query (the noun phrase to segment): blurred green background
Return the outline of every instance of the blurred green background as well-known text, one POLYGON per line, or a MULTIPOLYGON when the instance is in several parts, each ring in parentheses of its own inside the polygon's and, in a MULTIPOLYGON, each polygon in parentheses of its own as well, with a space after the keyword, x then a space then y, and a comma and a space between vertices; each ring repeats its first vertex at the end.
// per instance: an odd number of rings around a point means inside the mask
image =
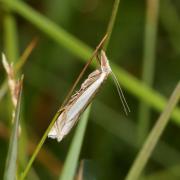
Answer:
MULTIPOLYGON (((26 135, 24 149, 20 149, 20 153, 25 154, 26 158, 32 155, 33 150, 49 124, 52 118, 65 98, 70 88, 85 64, 77 54, 59 44, 52 38, 27 20, 26 21, 17 9, 13 15, 15 19, 17 30, 14 39, 7 40, 7 23, 8 9, 6 9, 5 3, 0 1, 0 51, 7 53, 8 60, 12 62, 17 60, 34 37, 38 38, 37 44, 21 71, 25 75, 21 110, 21 121, 24 125, 24 130, 26 135), (15 56, 7 47, 15 45, 15 56)), ((152 6, 159 1, 153 0, 152 4, 142 0, 133 1, 129 0, 122 0, 119 5, 119 9, 109 44, 107 50, 107 55, 111 63, 115 64, 140 81, 142 81, 143 70, 149 70, 149 75, 145 74, 147 82, 143 82, 151 87, 160 94, 168 98, 179 80, 180 74, 180 1, 176 0, 166 0, 160 1, 156 18, 154 23, 150 17, 150 26, 148 26, 147 14, 149 8, 150 15, 154 15, 156 10, 152 6), (145 67, 143 61, 149 58, 150 64, 145 67)), ((151 128, 160 114, 159 110, 152 108, 145 103, 142 98, 137 95, 136 89, 132 90, 128 88, 123 80, 122 88, 132 112, 125 116, 116 88, 109 78, 93 102, 80 156, 80 160, 84 163, 84 168, 87 179, 123 179, 126 175, 138 151, 148 132, 151 128), (142 120, 148 123, 143 124, 140 119, 144 119, 142 120), (146 111, 142 109, 145 105, 146 111)), ((114 0, 52 0, 54 1, 47 0, 41 1, 29 0, 24 2, 34 9, 80 40, 93 49, 97 46, 106 31, 113 7, 114 0)), ((144 172, 144 179, 165 179, 169 180, 180 179, 180 143, 179 124, 174 121, 170 121, 149 162, 144 172)), ((66 157, 74 132, 75 127, 71 132, 60 144, 54 140, 48 138, 33 165, 33 169, 31 175, 38 179, 57 179, 59 175, 66 157)), ((9 130, 11 123, 11 109, 12 111, 9 92, 0 100, 0 177, 3 176, 8 145, 9 130)), ((1 63, 0 66, 0 82, 3 83, 6 75, 1 63)), ((91 66, 87 71, 83 79, 95 68, 91 66)))

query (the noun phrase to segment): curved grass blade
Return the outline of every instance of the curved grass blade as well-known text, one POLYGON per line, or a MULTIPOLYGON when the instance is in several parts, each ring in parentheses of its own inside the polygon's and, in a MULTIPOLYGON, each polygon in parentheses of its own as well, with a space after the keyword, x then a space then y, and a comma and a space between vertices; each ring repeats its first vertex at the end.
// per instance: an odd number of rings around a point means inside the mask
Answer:
POLYGON ((78 125, 74 136, 70 147, 69 150, 65 164, 61 174, 59 178, 61 180, 73 180, 75 175, 76 169, 78 162, 80 152, 83 141, 84 136, 88 120, 90 109, 90 105, 85 112, 84 112, 78 125))
POLYGON ((17 105, 15 110, 14 125, 13 123, 12 133, 10 137, 10 141, 9 146, 7 157, 5 171, 4 176, 4 180, 10 180, 15 179, 16 175, 16 168, 17 170, 16 164, 17 158, 18 140, 18 130, 19 126, 20 112, 21 101, 22 87, 22 79, 20 83, 18 98, 17 99, 17 105))
POLYGON ((170 116, 174 108, 178 102, 180 98, 180 84, 179 82, 172 94, 166 107, 163 112, 160 116, 155 125, 149 134, 147 139, 145 142, 145 143, 137 156, 126 178, 126 180, 134 180, 139 179, 139 177, 143 170, 148 160, 154 149, 160 138, 160 137, 164 130, 168 122, 170 116))

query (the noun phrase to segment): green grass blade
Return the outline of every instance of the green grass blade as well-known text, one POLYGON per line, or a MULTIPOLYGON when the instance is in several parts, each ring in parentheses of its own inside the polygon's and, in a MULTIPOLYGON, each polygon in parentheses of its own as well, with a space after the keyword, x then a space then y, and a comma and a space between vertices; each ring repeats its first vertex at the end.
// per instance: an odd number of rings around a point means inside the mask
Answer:
POLYGON ((65 164, 59 179, 62 180, 73 180, 75 175, 76 170, 78 163, 79 156, 82 145, 85 132, 88 120, 90 109, 90 107, 88 107, 88 109, 84 112, 80 121, 78 125, 74 136, 70 147, 69 150, 65 164))
POLYGON ((50 130, 54 124, 57 119, 59 115, 59 112, 57 112, 53 118, 52 121, 47 129, 44 134, 37 146, 32 156, 27 165, 25 169, 22 173, 21 176, 21 180, 26 179, 24 178, 28 175, 27 174, 29 171, 32 165, 32 164, 34 161, 41 148, 45 141, 50 130))
POLYGON ((7 57, 7 59, 8 59, 12 62, 16 62, 16 61, 18 58, 18 46, 17 33, 17 29, 15 20, 12 14, 11 14, 9 9, 7 9, 6 13, 3 20, 4 20, 4 41, 5 49, 5 53, 7 57))
POLYGON ((113 8, 110 20, 107 28, 107 32, 108 36, 105 43, 104 48, 106 50, 108 46, 111 36, 114 26, 114 25, 117 15, 120 2, 120 0, 114 0, 113 8))
MULTIPOLYGON (((14 69, 15 78, 17 74, 21 74, 20 69, 20 67, 22 67, 25 61, 25 59, 23 62, 23 59, 18 60, 19 56, 18 39, 18 31, 16 23, 16 20, 14 16, 9 9, 9 8, 6 7, 6 11, 7 10, 4 17, 4 40, 4 44, 6 55, 11 62, 11 63, 16 64, 16 65, 14 69)), ((19 136, 18 145, 18 160, 19 164, 18 168, 19 172, 21 168, 23 163, 26 158, 26 146, 24 142, 26 142, 25 127, 25 123, 23 123, 23 102, 21 102, 21 127, 22 129, 20 138, 19 136), (20 153, 20 157, 19 155, 20 153)), ((3 85, 6 87, 7 82, 5 78, 3 85)), ((4 96, 0 96, 0 101, 3 97, 4 96)), ((2 95, 5 95, 5 91, 4 94, 2 95)))
MULTIPOLYGON (((156 46, 157 30, 158 18, 159 0, 154 1, 150 0, 147 0, 147 5, 146 20, 145 24, 144 51, 142 75, 142 79, 145 84, 150 87, 152 87, 153 86, 155 66, 155 58, 156 46)), ((145 104, 142 100, 139 105, 139 112, 138 133, 138 144, 141 145, 147 135, 149 130, 150 118, 150 113, 151 113, 149 105, 145 104)))
MULTIPOLYGON (((0 2, 4 4, 4 5, 8 5, 11 9, 33 24, 39 29, 60 45, 64 47, 78 57, 81 58, 80 60, 86 61, 91 55, 93 50, 67 32, 62 29, 54 23, 45 17, 38 13, 28 6, 22 2, 18 1, 8 2, 10 1, 0 0, 0 2)), ((167 102, 166 98, 165 98, 157 92, 149 88, 145 85, 144 85, 134 77, 119 67, 115 64, 111 62, 111 66, 112 66, 114 71, 123 87, 125 88, 131 93, 139 99, 142 100, 158 111, 162 111, 164 108, 167 102)), ((176 108, 172 114, 172 117, 177 124, 180 125, 180 109, 176 108)))
POLYGON ((147 139, 145 142, 145 143, 137 156, 126 178, 126 180, 134 180, 138 179, 144 168, 148 160, 160 138, 160 137, 164 130, 167 124, 171 113, 178 102, 180 98, 180 83, 178 83, 170 98, 166 107, 161 115, 157 121, 157 122, 149 134, 147 139))
POLYGON ((11 14, 10 16, 9 14, 5 16, 4 21, 4 32, 5 30, 4 34, 5 49, 7 56, 8 59, 12 61, 10 62, 15 62, 17 60, 18 54, 17 40, 16 31, 17 31, 16 29, 16 25, 14 20, 14 16, 13 18, 11 14))
POLYGON ((22 84, 21 84, 19 93, 18 98, 17 105, 15 111, 15 115, 13 127, 12 132, 10 139, 9 147, 8 151, 6 164, 4 176, 4 180, 10 180, 15 179, 16 175, 16 164, 17 158, 18 140, 18 130, 19 126, 20 112, 21 100, 22 88, 22 84))

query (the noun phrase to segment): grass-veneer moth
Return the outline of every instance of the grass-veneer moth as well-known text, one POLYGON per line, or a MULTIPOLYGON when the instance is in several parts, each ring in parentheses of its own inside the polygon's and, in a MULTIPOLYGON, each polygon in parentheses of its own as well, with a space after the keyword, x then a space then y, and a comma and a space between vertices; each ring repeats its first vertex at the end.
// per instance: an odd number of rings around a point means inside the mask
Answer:
POLYGON ((89 74, 88 78, 82 83, 80 90, 75 93, 75 94, 71 96, 69 100, 64 107, 60 109, 60 114, 53 126, 48 135, 48 137, 55 139, 59 142, 67 135, 78 120, 80 116, 85 110, 99 90, 102 85, 110 74, 112 74, 116 85, 117 85, 118 92, 120 96, 124 108, 126 112, 129 110, 121 89, 117 80, 115 76, 112 72, 109 62, 104 51, 102 50, 101 49, 100 56, 100 68, 96 70, 89 74))

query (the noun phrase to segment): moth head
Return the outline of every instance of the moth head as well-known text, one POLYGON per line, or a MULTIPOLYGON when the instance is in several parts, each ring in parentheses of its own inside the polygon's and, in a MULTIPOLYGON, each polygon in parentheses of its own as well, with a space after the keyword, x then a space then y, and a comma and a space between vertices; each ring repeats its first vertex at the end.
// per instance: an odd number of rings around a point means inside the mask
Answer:
POLYGON ((112 72, 111 68, 109 64, 109 62, 105 53, 102 49, 101 52, 101 68, 102 72, 106 72, 108 74, 112 72))

